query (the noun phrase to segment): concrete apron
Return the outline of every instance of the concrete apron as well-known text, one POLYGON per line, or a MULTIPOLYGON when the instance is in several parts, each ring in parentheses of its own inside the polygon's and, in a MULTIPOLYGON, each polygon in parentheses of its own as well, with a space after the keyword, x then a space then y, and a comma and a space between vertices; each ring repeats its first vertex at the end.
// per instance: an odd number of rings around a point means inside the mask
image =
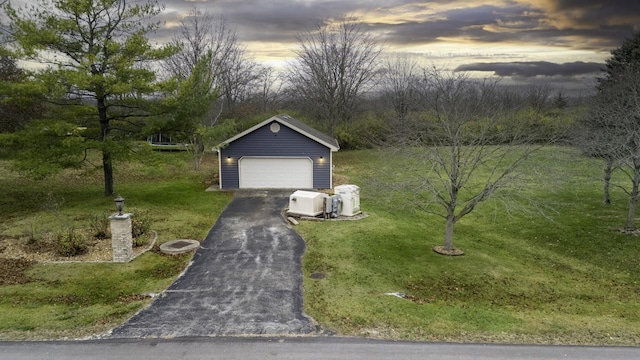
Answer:
POLYGON ((313 320, 303 312, 301 260, 305 247, 304 241, 287 223, 282 213, 288 202, 291 191, 242 191, 236 192, 233 200, 223 212, 195 254, 192 262, 183 274, 162 294, 152 304, 135 315, 123 325, 113 330, 110 336, 118 338, 205 336, 300 334, 310 334, 319 331, 313 320))

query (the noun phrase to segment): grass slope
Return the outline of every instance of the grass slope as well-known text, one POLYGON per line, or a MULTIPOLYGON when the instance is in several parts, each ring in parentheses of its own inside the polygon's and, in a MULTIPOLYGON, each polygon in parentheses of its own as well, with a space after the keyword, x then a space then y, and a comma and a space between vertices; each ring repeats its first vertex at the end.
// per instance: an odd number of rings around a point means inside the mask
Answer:
POLYGON ((343 152, 335 155, 336 173, 361 187, 362 209, 371 215, 364 220, 339 222, 303 222, 295 228, 308 241, 304 262, 306 311, 324 326, 344 335, 419 340, 564 344, 640 344, 640 238, 616 231, 624 224, 627 202, 621 190, 614 193, 614 206, 601 205, 600 169, 597 163, 567 149, 549 148, 542 152, 526 167, 517 187, 504 190, 503 195, 515 195, 487 201, 457 224, 453 243, 467 253, 460 257, 444 257, 431 251, 433 246, 443 244, 444 220, 436 216, 414 211, 398 202, 402 194, 385 195, 384 187, 374 186, 370 180, 381 177, 373 170, 391 162, 403 163, 401 158, 390 159, 373 151, 343 152), (408 294, 404 299, 385 294, 391 292, 408 294), (324 278, 316 279, 315 273, 324 273, 324 278))
MULTIPOLYGON (((336 177, 362 186, 362 209, 371 215, 363 220, 348 222, 303 222, 295 228, 308 241, 304 262, 306 311, 325 327, 346 335, 420 340, 584 344, 640 344, 640 303, 639 238, 615 231, 624 224, 627 201, 621 191, 614 191, 613 206, 602 206, 599 163, 564 149, 550 148, 539 154, 526 170, 518 187, 504 190, 503 196, 486 202, 457 225, 453 244, 467 252, 463 257, 443 257, 430 250, 443 242, 444 224, 440 218, 403 207, 403 194, 391 193, 371 180, 384 177, 375 172, 391 163, 402 166, 402 158, 389 158, 374 151, 339 152, 335 155, 336 177), (390 297, 389 292, 406 293, 407 298, 390 297), (324 273, 324 279, 313 279, 310 274, 324 273)), ((85 336, 100 333, 118 325, 150 300, 141 294, 158 292, 167 287, 190 260, 190 256, 168 257, 152 251, 127 264, 16 264, 23 272, 24 283, 0 285, 0 339, 47 339, 85 336)), ((148 213, 161 242, 179 238, 202 239, 231 197, 227 192, 203 192, 217 165, 210 158, 201 172, 193 172, 185 153, 153 153, 140 160, 116 165, 116 192, 126 198, 126 211, 148 213)), ((112 213, 114 199, 102 196, 101 173, 67 172, 40 182, 22 178, 8 170, 4 161, 0 165, 0 215, 0 239, 59 230, 69 226, 84 227, 94 215, 112 213)), ((406 169, 385 176, 406 175, 406 169)), ((623 178, 616 178, 617 183, 626 185, 623 178)))
MULTIPOLYGON (((99 263, 76 263, 70 264, 17 262, 11 271, 20 271, 17 283, 0 284, 0 339, 51 339, 84 337, 106 331, 121 323, 150 301, 144 294, 160 292, 168 286, 189 262, 191 255, 168 256, 152 250, 127 264, 99 263)), ((219 214, 230 200, 233 194, 222 192, 205 192, 208 182, 218 170, 213 157, 208 159, 200 172, 193 171, 187 153, 147 153, 143 158, 115 165, 116 192, 126 198, 125 211, 145 215, 158 235, 158 244, 179 238, 203 239, 219 214)), ((102 179, 100 172, 69 171, 40 181, 20 177, 10 171, 7 162, 0 162, 0 214, 4 220, 0 226, 0 257, 2 257, 3 239, 19 237, 26 243, 32 234, 38 239, 45 233, 58 231, 71 227, 86 228, 94 217, 105 217, 115 211, 113 198, 102 196, 102 179)))

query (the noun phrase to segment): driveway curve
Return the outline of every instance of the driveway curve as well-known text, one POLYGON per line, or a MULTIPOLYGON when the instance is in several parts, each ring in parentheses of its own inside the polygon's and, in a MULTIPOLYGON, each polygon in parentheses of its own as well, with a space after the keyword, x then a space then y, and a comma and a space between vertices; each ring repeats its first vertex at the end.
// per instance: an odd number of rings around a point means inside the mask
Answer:
POLYGON ((319 332, 313 320, 303 312, 301 259, 305 249, 305 242, 288 224, 282 213, 287 204, 291 191, 275 190, 244 190, 236 192, 232 201, 224 210, 195 254, 191 263, 182 275, 164 292, 146 308, 137 313, 125 323, 111 332, 111 336, 117 338, 249 335, 308 334, 319 332))

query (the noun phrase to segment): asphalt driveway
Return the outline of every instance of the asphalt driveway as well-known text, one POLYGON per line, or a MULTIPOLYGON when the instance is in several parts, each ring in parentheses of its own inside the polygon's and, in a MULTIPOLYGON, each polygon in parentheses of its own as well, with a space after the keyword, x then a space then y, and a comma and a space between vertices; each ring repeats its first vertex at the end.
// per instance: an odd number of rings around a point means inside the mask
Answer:
POLYGON ((223 212, 195 254, 192 262, 183 275, 178 279, 148 307, 139 312, 124 324, 112 331, 112 337, 121 338, 244 335, 281 334, 308 334, 317 332, 316 324, 303 312, 301 260, 305 247, 304 241, 288 224, 282 213, 288 202, 288 197, 292 191, 269 190, 243 191, 237 191, 232 201, 223 212))

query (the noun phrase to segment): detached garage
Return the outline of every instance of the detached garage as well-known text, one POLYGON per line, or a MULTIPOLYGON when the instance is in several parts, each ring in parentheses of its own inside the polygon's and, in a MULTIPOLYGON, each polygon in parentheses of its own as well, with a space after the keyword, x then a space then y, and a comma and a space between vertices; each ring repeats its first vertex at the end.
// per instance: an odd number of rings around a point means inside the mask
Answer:
POLYGON ((281 114, 268 119, 249 129, 223 142, 218 147, 220 189, 257 188, 276 188, 309 189, 332 188, 332 153, 339 150, 338 142, 331 137, 318 131, 298 120, 285 114, 281 114))

